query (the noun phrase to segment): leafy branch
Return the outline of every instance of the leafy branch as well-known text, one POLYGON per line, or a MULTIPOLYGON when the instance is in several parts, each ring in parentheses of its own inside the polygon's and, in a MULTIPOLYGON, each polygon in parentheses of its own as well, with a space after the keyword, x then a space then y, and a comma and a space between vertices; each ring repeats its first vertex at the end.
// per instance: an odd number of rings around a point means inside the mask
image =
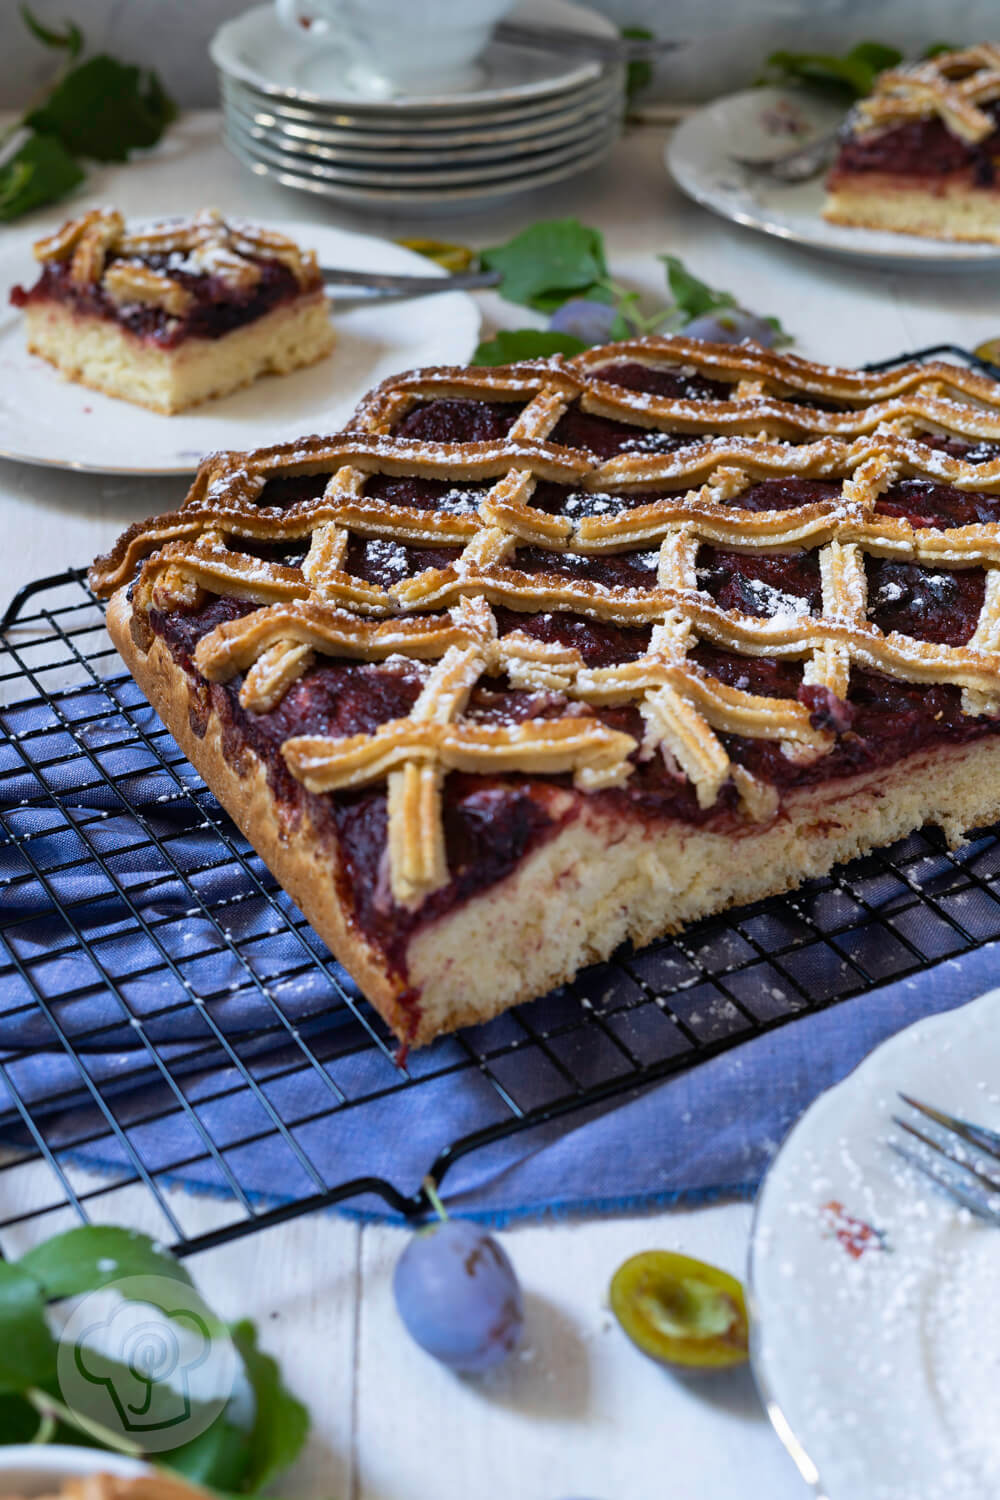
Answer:
POLYGON ((76 23, 66 22, 62 30, 43 25, 24 4, 20 14, 31 33, 42 45, 65 54, 66 64, 35 106, 29 109, 8 134, 21 141, 0 167, 0 221, 10 221, 37 207, 63 197, 85 178, 81 160, 126 161, 133 150, 154 146, 178 111, 155 71, 125 64, 104 53, 78 63, 85 41, 76 23))
MULTIPOLYGON (((477 259, 480 266, 500 272, 499 294, 508 301, 548 316, 548 326, 503 330, 480 344, 472 358, 475 365, 493 365, 560 354, 572 355, 594 345, 660 330, 677 331, 690 329, 692 336, 735 342, 748 336, 767 344, 791 342, 776 318, 755 316, 743 309, 734 293, 714 289, 691 273, 676 256, 663 255, 670 301, 643 313, 639 294, 620 285, 609 272, 603 234, 573 218, 537 222, 502 245, 483 250, 477 259)), ((445 266, 475 264, 476 255, 465 247, 426 241, 409 243, 445 266)))
MULTIPOLYGON (((871 93, 879 73, 903 63, 904 55, 897 48, 874 41, 861 41, 842 54, 778 50, 767 56, 765 74, 757 81, 761 84, 793 81, 842 98, 853 99, 863 97, 871 93)), ((954 49, 949 43, 937 42, 925 49, 921 58, 927 59, 954 49)))
MULTIPOLYGON (((59 1384, 59 1346, 45 1311, 49 1302, 107 1289, 159 1308, 164 1317, 183 1316, 165 1289, 171 1285, 189 1288, 201 1307, 187 1269, 146 1236, 114 1226, 88 1226, 55 1236, 13 1262, 0 1261, 0 1443, 80 1442, 142 1458, 146 1453, 140 1441, 112 1430, 67 1400, 59 1384)), ((195 1484, 234 1495, 255 1494, 296 1458, 305 1440, 310 1422, 306 1408, 285 1388, 276 1362, 258 1348, 255 1325, 244 1319, 228 1326, 206 1309, 205 1322, 212 1336, 229 1341, 254 1399, 251 1421, 242 1409, 238 1421, 229 1403, 218 1414, 199 1408, 204 1421, 199 1435, 158 1454, 156 1460, 195 1484)), ((118 1389, 128 1389, 129 1369, 94 1346, 104 1381, 119 1382, 118 1389)))

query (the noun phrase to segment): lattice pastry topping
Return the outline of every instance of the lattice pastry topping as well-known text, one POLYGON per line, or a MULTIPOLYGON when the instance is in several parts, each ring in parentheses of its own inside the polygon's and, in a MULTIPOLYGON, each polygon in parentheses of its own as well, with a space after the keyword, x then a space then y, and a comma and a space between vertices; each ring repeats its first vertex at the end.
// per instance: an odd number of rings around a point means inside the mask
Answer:
MULTIPOLYGON (((721 347, 680 339, 646 339, 496 370, 422 370, 383 385, 361 405, 351 432, 207 460, 182 508, 131 528, 91 573, 101 594, 131 584, 133 634, 142 649, 178 621, 206 619, 185 648, 198 680, 231 692, 241 713, 290 725, 279 746, 284 770, 313 796, 386 788, 388 885, 395 906, 412 911, 449 883, 445 794, 452 773, 497 782, 543 779, 565 795, 664 803, 695 824, 723 815, 745 826, 766 825, 779 811, 784 790, 892 754, 877 692, 935 696, 953 734, 986 733, 1000 706, 1000 398, 994 382, 957 365, 911 363, 871 373, 835 369, 749 346, 721 347), (293 695, 327 665, 370 673, 373 705, 385 673, 409 696, 348 732, 293 731, 293 695), (210 613, 216 600, 231 601, 226 617, 210 613)), ((920 719, 926 737, 945 731, 920 719)))
POLYGON ((194 300, 184 278, 211 276, 236 293, 251 292, 261 278, 261 260, 278 261, 292 272, 302 290, 319 282, 314 252, 302 250, 286 236, 239 221, 226 221, 216 210, 206 210, 190 220, 170 220, 129 231, 121 214, 113 209, 94 209, 65 224, 58 231, 34 243, 34 255, 41 263, 69 262, 71 282, 78 288, 100 287, 116 305, 141 304, 160 307, 172 316, 182 317, 194 300))
POLYGON ((950 132, 971 146, 977 144, 996 132, 996 121, 981 106, 1000 99, 1000 44, 984 43, 959 51, 944 52, 918 64, 886 71, 879 75, 872 93, 855 106, 854 127, 856 133, 887 129, 918 119, 936 116, 941 118, 950 132))

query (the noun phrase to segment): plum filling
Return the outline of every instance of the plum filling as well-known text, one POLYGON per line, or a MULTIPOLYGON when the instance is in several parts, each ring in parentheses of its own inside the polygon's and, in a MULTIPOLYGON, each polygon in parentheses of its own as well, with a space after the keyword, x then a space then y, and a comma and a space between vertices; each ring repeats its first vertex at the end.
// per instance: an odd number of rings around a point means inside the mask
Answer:
POLYGON ((461 547, 421 548, 400 543, 392 539, 366 538, 351 534, 347 550, 345 569, 353 576, 388 589, 398 582, 429 569, 443 569, 452 565, 461 554, 461 547))
MULTIPOLYGON (((389 891, 386 862, 386 792, 382 785, 347 794, 315 796, 289 775, 280 747, 292 735, 370 733, 380 724, 411 712, 428 667, 396 657, 381 664, 320 657, 268 714, 248 713, 239 703, 240 676, 223 685, 208 685, 191 661, 198 640, 217 625, 255 610, 256 604, 233 598, 214 598, 194 612, 150 613, 150 624, 192 679, 192 721, 214 708, 222 724, 224 754, 236 766, 248 747, 264 762, 275 799, 291 820, 307 809, 317 831, 339 850, 344 895, 360 928, 404 975, 408 942, 421 927, 503 879, 584 806, 584 794, 572 795, 571 777, 448 775, 442 789, 449 882, 413 913, 395 908, 389 891)), ((721 737, 731 759, 783 792, 888 766, 923 747, 962 743, 1000 731, 1000 719, 965 717, 958 688, 899 682, 871 671, 853 670, 847 705, 823 688, 804 684, 801 660, 735 654, 701 640, 688 658, 709 677, 756 695, 797 699, 809 709, 812 724, 835 735, 834 749, 808 766, 791 761, 775 742, 730 735, 721 737)), ((472 693, 466 712, 480 721, 506 723, 590 712, 637 740, 633 772, 624 788, 591 794, 589 800, 617 815, 651 822, 678 821, 729 832, 743 827, 734 786, 727 784, 712 807, 704 809, 670 757, 642 749, 645 724, 635 704, 593 709, 557 694, 510 690, 501 679, 485 679, 472 693)), ((983 568, 941 571, 868 557, 869 615, 877 626, 924 640, 959 645, 975 630, 986 587, 983 568)), ((820 611, 821 593, 816 552, 736 553, 704 545, 699 552, 698 586, 723 608, 759 616, 820 611)), ((571 612, 527 613, 497 606, 494 612, 501 637, 514 630, 575 649, 590 669, 633 661, 648 649, 652 627, 623 627, 571 612)), ((656 551, 592 558, 528 548, 518 549, 515 565, 527 572, 552 570, 619 586, 647 588, 655 577, 656 551)), ((424 568, 449 566, 459 548, 414 548, 391 541, 352 537, 347 560, 351 573, 386 586, 424 568)), ((801 503, 836 488, 813 481, 766 481, 753 490, 759 508, 801 503)), ((938 508, 981 504, 985 499, 930 485, 905 499, 938 508)), ((286 561, 303 543, 266 544, 286 561)), ((265 555, 265 544, 247 543, 255 555, 265 555)))
POLYGON ((931 571, 912 564, 869 558, 867 564, 869 599, 869 618, 884 632, 896 631, 911 637, 935 643, 957 646, 966 645, 976 628, 985 596, 986 573, 983 568, 931 571))
POLYGON ((487 488, 477 488, 466 484, 411 476, 397 477, 376 473, 368 478, 364 491, 365 498, 380 500, 390 505, 411 507, 460 515, 475 515, 487 492, 487 488))
POLYGON ((915 435, 919 442, 934 449, 973 464, 986 463, 1000 457, 1000 442, 992 442, 988 440, 979 440, 972 442, 964 439, 926 432, 920 432, 915 435))
POLYGON ((659 549, 618 554, 588 555, 551 551, 534 547, 521 547, 509 561, 509 565, 529 575, 544 574, 556 575, 572 581, 589 581, 608 587, 650 589, 656 587, 659 549))
POLYGON ((667 453, 704 440, 701 436, 648 429, 603 417, 584 411, 578 402, 574 402, 567 409, 551 433, 549 440, 576 449, 585 449, 603 460, 620 453, 654 454, 667 453))
POLYGON ((888 173, 925 178, 936 177, 969 170, 976 185, 989 188, 995 185, 997 161, 1000 156, 1000 100, 978 106, 998 125, 992 134, 977 144, 969 144, 950 131, 944 121, 937 116, 909 122, 875 134, 847 135, 842 141, 834 172, 864 173, 869 172, 888 173))
MULTIPOLYGON (((1000 719, 970 718, 961 713, 961 690, 947 685, 909 684, 880 674, 856 669, 851 674, 849 691, 850 729, 840 734, 831 752, 809 766, 799 766, 784 756, 776 742, 723 735, 728 754, 756 775, 783 791, 817 784, 893 764, 915 752, 935 745, 962 744, 1000 731, 1000 719)), ((827 715, 807 687, 797 695, 813 710, 813 721, 827 715)))
POLYGON ((818 557, 814 550, 774 553, 738 553, 703 545, 698 554, 698 586, 710 595, 722 609, 757 616, 820 613, 821 591, 818 557))
POLYGON ((590 372, 598 379, 642 393, 673 399, 720 401, 728 400, 734 388, 731 383, 712 379, 686 367, 663 368, 646 365, 637 361, 608 362, 590 372))
POLYGON ((267 479, 257 499, 258 506, 285 510, 321 497, 330 478, 329 474, 321 473, 267 479))
POLYGON ((838 499, 842 489, 841 482, 809 479, 770 479, 754 484, 731 500, 731 505, 735 508, 754 512, 777 511, 838 499))
POLYGON ((393 429, 395 436, 438 442, 496 441, 505 437, 523 408, 520 402, 493 402, 453 399, 440 399, 413 406, 393 429))
MULTIPOLYGON (((141 256, 142 265, 165 274, 188 290, 194 300, 189 310, 181 317, 168 314, 162 307, 138 303, 116 304, 99 284, 78 285, 71 280, 71 261, 48 261, 32 288, 13 287, 9 299, 17 308, 57 301, 81 314, 118 323, 134 335, 167 350, 176 347, 188 338, 218 339, 300 295, 302 289, 294 273, 279 260, 253 257, 262 274, 252 289, 241 288, 223 276, 184 269, 182 256, 160 254, 141 256)), ((123 257, 108 256, 107 267, 123 257)))
POLYGON ((934 481, 912 478, 900 481, 882 494, 876 504, 876 511, 881 514, 895 516, 908 520, 915 527, 933 526, 944 529, 980 523, 994 523, 1000 520, 1000 497, 980 492, 960 490, 934 481))
POLYGON ((579 651, 586 666, 596 668, 611 666, 638 659, 648 648, 652 627, 628 628, 566 612, 521 613, 505 608, 496 608, 494 612, 499 634, 503 636, 514 630, 519 630, 540 641, 557 644, 579 651))

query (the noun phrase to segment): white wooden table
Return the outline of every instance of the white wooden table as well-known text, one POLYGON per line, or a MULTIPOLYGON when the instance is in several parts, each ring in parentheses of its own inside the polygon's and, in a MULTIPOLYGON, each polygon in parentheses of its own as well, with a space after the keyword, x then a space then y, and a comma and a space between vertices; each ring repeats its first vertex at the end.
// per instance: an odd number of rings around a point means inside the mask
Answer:
MULTIPOLYGON (((315 1419, 308 1450, 280 1487, 283 1495, 332 1500, 565 1500, 571 1496, 605 1500, 734 1500, 804 1500, 807 1489, 772 1432, 746 1372, 692 1385, 673 1378, 642 1359, 623 1338, 606 1307, 607 1282, 621 1259, 646 1247, 678 1248, 742 1274, 752 1211, 747 1204, 731 1204, 648 1215, 511 1228, 504 1237, 528 1295, 526 1344, 507 1366, 480 1382, 451 1377, 412 1345, 395 1319, 390 1273, 408 1232, 327 1215, 301 1220, 200 1255, 191 1265, 209 1300, 227 1315, 252 1315, 315 1419)), ((418 222, 360 215, 276 188, 237 165, 219 144, 217 116, 206 112, 182 119, 156 154, 141 164, 92 172, 84 190, 91 201, 113 201, 131 215, 168 214, 215 204, 225 212, 314 219, 392 236, 420 233, 482 245, 499 242, 538 217, 574 214, 604 230, 615 275, 652 295, 664 290, 658 252, 678 253, 698 276, 730 290, 755 311, 779 314, 803 353, 853 364, 942 340, 972 345, 1000 332, 993 273, 889 274, 815 257, 732 227, 687 203, 670 185, 662 166, 663 132, 646 128, 627 137, 605 168, 536 198, 480 216, 418 222)), ((179 482, 79 475, 0 462, 0 603, 27 579, 90 561, 130 521, 178 503, 179 482)), ((145 1206, 135 1194, 103 1200, 106 1217, 144 1226, 145 1206)), ((518 326, 521 313, 492 295, 482 298, 486 319, 499 326, 518 326)), ((219 1220, 219 1205, 188 1199, 184 1224, 207 1229, 219 1220)), ((5 1174, 0 1192, 28 1193, 25 1175, 5 1174)), ((35 215, 39 233, 65 216, 58 206, 35 215)))

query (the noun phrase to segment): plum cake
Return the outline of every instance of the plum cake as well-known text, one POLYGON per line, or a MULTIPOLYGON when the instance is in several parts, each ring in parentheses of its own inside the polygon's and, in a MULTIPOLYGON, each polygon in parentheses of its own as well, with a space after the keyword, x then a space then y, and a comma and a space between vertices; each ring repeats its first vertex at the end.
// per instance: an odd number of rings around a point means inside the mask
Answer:
POLYGON ((907 363, 876 373, 829 367, 753 346, 652 337, 503 368, 436 368, 397 377, 366 397, 347 432, 207 459, 181 508, 130 528, 91 571, 117 648, 177 741, 319 933, 406 1044, 416 1044, 544 993, 628 939, 639 945, 703 915, 779 892, 932 821, 953 841, 1000 816, 1000 386, 954 363, 907 363))
POLYGON ((919 64, 881 73, 870 96, 858 102, 847 119, 837 158, 828 179, 824 217, 832 222, 957 241, 1000 241, 1000 44, 984 44, 961 51, 945 52, 919 64))
POLYGON ((24 310, 28 349, 51 363, 70 380, 170 415, 239 388, 268 373, 286 373, 324 358, 333 347, 334 333, 316 257, 281 234, 207 211, 190 220, 175 220, 129 229, 118 211, 103 209, 87 212, 33 246, 42 270, 33 287, 13 287, 10 301, 24 310))

